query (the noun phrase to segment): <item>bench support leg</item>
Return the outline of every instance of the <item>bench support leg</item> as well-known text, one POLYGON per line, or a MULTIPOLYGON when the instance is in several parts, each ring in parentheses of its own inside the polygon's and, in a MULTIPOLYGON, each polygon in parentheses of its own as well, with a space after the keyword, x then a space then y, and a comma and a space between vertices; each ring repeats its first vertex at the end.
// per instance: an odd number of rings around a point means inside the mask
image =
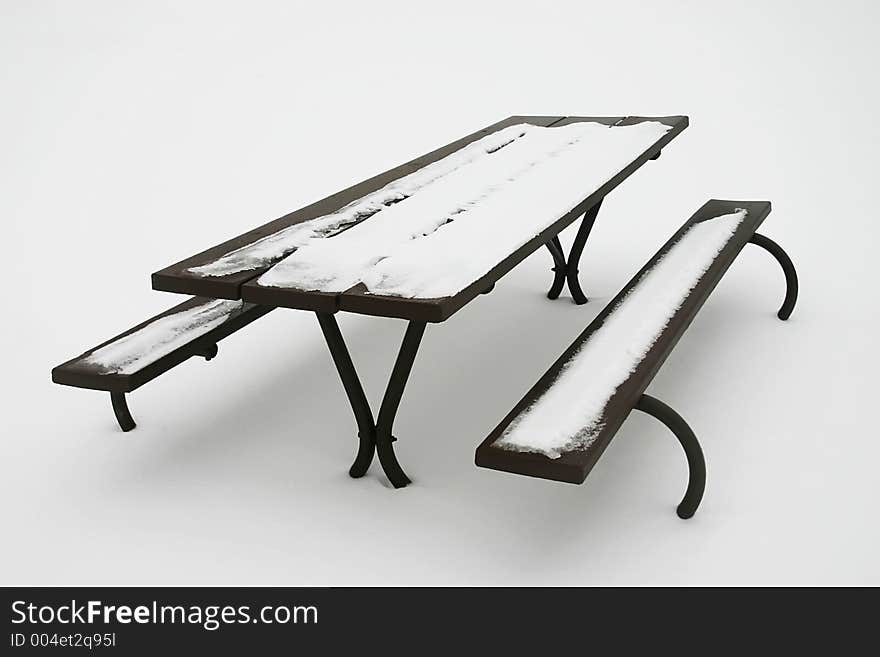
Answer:
POLYGON ((396 439, 392 436, 393 423, 426 326, 425 322, 410 322, 408 326, 380 408, 378 420, 374 423, 373 414, 335 318, 331 313, 316 313, 320 325, 358 424, 359 448, 357 456, 349 471, 350 476, 358 478, 366 473, 373 459, 374 453, 378 453, 380 463, 389 480, 396 489, 404 487, 411 482, 397 461, 392 444, 396 439))
POLYGON ((546 245, 554 260, 554 280, 547 295, 550 300, 558 298, 566 281, 574 301, 578 305, 585 304, 588 300, 581 288, 578 277, 578 267, 581 256, 601 205, 601 199, 586 211, 566 262, 561 244, 558 235, 553 237, 546 245))
POLYGON ((117 392, 110 392, 112 407, 118 423, 123 432, 128 432, 135 428, 136 424, 131 415, 126 400, 125 393, 117 392))
POLYGON ((785 275, 786 283, 786 294, 782 306, 776 315, 782 320, 787 320, 790 316, 796 304, 798 293, 798 280, 795 268, 791 260, 784 250, 776 243, 772 240, 756 232, 749 241, 754 244, 764 249, 774 256, 781 266, 785 275))
POLYGON ((678 413, 664 403, 644 393, 634 407, 652 416, 667 426, 676 436, 685 452, 689 469, 689 479, 687 489, 683 498, 677 508, 677 513, 680 518, 686 519, 692 517, 700 504, 704 492, 706 476, 706 468, 703 453, 699 443, 693 431, 678 413))
MULTIPOLYGON (((136 426, 127 404, 126 393, 110 391, 111 404, 118 423, 123 432, 127 432, 133 430, 136 426)), ((204 357, 208 362, 218 354, 218 347, 216 343, 211 343, 198 346, 194 351, 195 355, 204 357)))

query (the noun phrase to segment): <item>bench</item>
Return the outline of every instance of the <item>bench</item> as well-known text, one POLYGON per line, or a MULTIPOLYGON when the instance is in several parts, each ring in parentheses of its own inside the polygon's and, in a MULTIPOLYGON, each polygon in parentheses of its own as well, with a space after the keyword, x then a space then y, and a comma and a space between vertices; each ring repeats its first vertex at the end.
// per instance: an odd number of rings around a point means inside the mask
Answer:
POLYGON ((686 422, 671 408, 644 392, 723 275, 747 243, 757 244, 775 257, 784 271, 788 290, 777 317, 788 320, 796 301, 799 286, 792 261, 775 242, 755 232, 770 211, 770 202, 710 201, 697 211, 609 303, 475 451, 476 466, 575 484, 582 483, 634 407, 657 418, 676 435, 686 454, 689 470, 689 485, 676 513, 682 518, 691 518, 698 508, 705 486, 705 462, 698 440, 686 422))
POLYGON ((64 385, 110 392, 113 410, 122 431, 129 431, 136 426, 128 408, 125 395, 194 356, 200 356, 210 361, 217 354, 219 341, 269 312, 272 308, 236 301, 193 297, 66 362, 54 368, 51 374, 53 382, 64 385))

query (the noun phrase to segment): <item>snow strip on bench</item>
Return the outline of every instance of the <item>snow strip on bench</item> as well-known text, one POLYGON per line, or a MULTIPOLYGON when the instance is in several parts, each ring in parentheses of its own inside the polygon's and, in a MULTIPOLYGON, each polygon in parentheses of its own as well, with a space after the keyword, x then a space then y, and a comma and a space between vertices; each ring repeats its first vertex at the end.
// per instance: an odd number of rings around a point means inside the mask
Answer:
POLYGON ((499 131, 343 209, 333 221, 346 221, 365 207, 372 212, 378 202, 385 203, 369 219, 335 235, 332 239, 308 239, 258 279, 259 285, 340 293, 362 282, 370 293, 413 298, 441 298, 455 295, 572 209, 639 156, 671 128, 657 121, 614 127, 584 121, 560 127, 544 127, 522 124, 499 131))
POLYGON ((669 251, 641 278, 565 365, 549 389, 513 421, 495 445, 510 450, 540 453, 557 459, 562 453, 588 447, 601 430, 604 409, 617 388, 628 378, 643 359, 671 319, 722 250, 746 215, 746 211, 741 209, 733 213, 706 220, 691 226, 669 251))
POLYGON ((139 370, 219 326, 240 312, 243 307, 243 302, 239 300, 214 300, 207 303, 159 318, 140 329, 94 351, 83 359, 84 363, 93 366, 108 374, 130 374, 139 370))

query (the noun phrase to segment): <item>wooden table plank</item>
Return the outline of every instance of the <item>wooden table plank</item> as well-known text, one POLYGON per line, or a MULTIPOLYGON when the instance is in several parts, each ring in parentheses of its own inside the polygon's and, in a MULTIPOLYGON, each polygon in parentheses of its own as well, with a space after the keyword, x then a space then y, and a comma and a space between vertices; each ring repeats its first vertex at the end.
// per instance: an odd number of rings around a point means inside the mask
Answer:
MULTIPOLYGON (((550 126, 564 118, 559 116, 511 116, 428 153, 263 225, 165 268, 152 274, 152 287, 156 290, 229 299, 241 299, 241 286, 248 281, 264 273, 271 265, 239 272, 220 277, 209 277, 190 272, 190 268, 211 263, 224 255, 291 226, 329 214, 360 198, 385 186, 397 179, 409 174, 460 149, 470 143, 508 126, 524 123, 542 126, 550 126)), ((325 305, 320 293, 309 293, 315 297, 310 301, 323 309, 325 305)), ((278 255, 276 262, 288 254, 278 255)), ((293 297, 297 296, 295 292, 290 292, 293 297)))

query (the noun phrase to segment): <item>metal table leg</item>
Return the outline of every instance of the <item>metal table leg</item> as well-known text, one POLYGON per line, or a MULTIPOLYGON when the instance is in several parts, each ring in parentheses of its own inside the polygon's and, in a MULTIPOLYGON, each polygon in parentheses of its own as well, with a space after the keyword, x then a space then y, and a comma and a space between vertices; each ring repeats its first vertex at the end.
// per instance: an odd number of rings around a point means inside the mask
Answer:
POLYGON ((566 262, 564 256, 562 246, 558 236, 554 236, 546 245, 554 260, 554 280, 547 295, 551 299, 557 299, 562 290, 566 281, 575 304, 585 304, 588 300, 581 288, 578 278, 578 268, 580 259, 601 205, 601 199, 586 211, 566 262))
POLYGON ((360 477, 365 474, 373 459, 374 452, 378 452, 380 464, 389 480, 396 489, 404 487, 411 482, 397 461, 392 444, 396 439, 392 434, 394 420, 426 326, 425 322, 410 321, 404 337, 382 401, 377 422, 373 421, 373 415, 334 315, 326 313, 316 313, 317 317, 358 424, 359 447, 357 456, 349 471, 351 477, 360 477))

